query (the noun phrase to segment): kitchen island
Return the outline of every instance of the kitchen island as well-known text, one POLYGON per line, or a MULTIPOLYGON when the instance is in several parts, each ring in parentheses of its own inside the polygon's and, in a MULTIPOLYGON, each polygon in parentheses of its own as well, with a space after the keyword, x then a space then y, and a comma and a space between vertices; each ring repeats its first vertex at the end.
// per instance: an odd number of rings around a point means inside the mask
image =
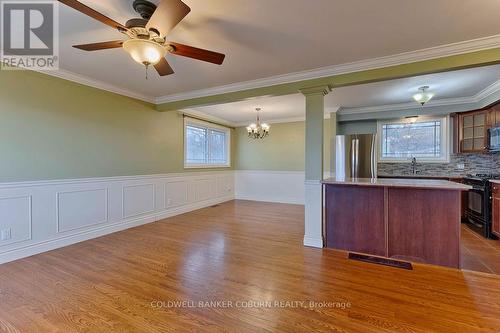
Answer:
POLYGON ((325 225, 326 239, 326 247, 390 259, 424 263, 460 268, 460 206, 461 192, 468 190, 470 186, 444 180, 414 179, 340 179, 330 178, 323 181, 325 187, 326 215, 325 225))

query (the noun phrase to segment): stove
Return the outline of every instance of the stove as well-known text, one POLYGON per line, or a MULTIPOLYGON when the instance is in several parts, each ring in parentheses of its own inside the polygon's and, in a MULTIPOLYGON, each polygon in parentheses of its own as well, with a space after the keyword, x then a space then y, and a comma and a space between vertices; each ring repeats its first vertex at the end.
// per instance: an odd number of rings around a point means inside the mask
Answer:
POLYGON ((491 231, 492 226, 491 219, 491 184, 488 180, 495 179, 500 179, 500 174, 476 174, 474 175, 468 175, 464 178, 463 183, 472 186, 472 189, 468 191, 468 202, 466 210, 466 218, 464 222, 472 229, 485 237, 494 239, 496 238, 491 231))

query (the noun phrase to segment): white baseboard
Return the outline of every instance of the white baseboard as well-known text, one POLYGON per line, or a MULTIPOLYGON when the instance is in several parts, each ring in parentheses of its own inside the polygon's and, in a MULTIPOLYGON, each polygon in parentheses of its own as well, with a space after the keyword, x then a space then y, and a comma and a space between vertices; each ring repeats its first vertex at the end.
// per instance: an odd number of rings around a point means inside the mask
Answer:
POLYGON ((323 240, 320 238, 313 238, 304 236, 303 242, 304 246, 312 247, 317 248, 323 248, 323 240))
POLYGON ((65 180, 0 184, 0 229, 10 229, 12 237, 8 240, 0 241, 0 264, 108 234, 159 220, 234 199, 234 171, 155 175, 147 176, 65 180))

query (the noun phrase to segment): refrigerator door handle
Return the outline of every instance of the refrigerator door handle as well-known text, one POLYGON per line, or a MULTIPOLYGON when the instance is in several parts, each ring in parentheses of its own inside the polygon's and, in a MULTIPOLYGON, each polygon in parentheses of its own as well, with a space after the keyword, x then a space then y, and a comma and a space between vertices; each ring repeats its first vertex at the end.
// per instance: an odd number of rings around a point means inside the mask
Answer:
POLYGON ((374 134, 371 141, 371 164, 370 162, 371 168, 371 178, 377 178, 377 164, 376 157, 377 159, 376 148, 376 134, 374 134))
POLYGON ((352 154, 351 159, 352 163, 351 164, 351 178, 358 178, 359 174, 359 139, 355 137, 352 141, 352 145, 351 154, 352 154))

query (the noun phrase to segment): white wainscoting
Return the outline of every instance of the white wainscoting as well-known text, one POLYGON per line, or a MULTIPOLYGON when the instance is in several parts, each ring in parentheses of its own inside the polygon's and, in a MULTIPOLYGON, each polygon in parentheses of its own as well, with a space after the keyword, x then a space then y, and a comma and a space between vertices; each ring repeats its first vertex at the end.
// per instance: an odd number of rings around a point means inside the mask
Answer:
POLYGON ((236 199, 250 200, 272 202, 298 204, 304 204, 304 187, 305 175, 303 171, 271 171, 249 170, 239 170, 235 172, 235 195, 236 199))
POLYGON ((0 230, 10 230, 11 238, 0 242, 0 263, 3 263, 125 229, 234 199, 234 171, 229 171, 209 172, 120 177, 10 183, 0 183, 0 230))
MULTIPOLYGON (((235 199, 271 202, 295 204, 305 205, 305 173, 302 171, 279 171, 257 170, 237 170, 235 173, 235 199)), ((329 172, 324 172, 324 179, 331 176, 329 172)))

